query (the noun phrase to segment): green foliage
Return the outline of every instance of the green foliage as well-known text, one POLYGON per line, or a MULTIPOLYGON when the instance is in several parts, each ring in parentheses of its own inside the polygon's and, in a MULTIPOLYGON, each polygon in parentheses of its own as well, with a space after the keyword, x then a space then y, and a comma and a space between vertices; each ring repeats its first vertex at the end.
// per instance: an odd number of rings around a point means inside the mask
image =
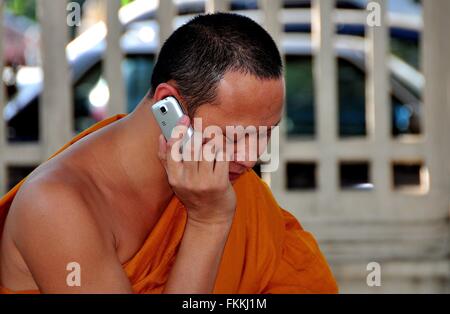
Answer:
POLYGON ((6 0, 5 2, 6 6, 10 11, 16 15, 20 15, 25 16, 31 19, 36 20, 36 0, 6 0))
POLYGON ((121 5, 124 6, 132 2, 134 0, 121 0, 121 5))

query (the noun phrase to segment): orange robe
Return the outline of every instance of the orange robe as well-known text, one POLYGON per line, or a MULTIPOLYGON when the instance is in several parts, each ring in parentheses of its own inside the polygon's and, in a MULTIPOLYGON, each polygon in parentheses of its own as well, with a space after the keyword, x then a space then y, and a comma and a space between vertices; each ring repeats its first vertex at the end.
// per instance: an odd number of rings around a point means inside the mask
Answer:
MULTIPOLYGON (((269 188, 252 170, 248 170, 233 184, 237 197, 237 205, 234 220, 227 240, 214 287, 213 293, 337 293, 338 289, 332 273, 313 236, 304 230, 294 216, 278 205, 269 188)), ((130 260, 122 265, 136 293, 161 293, 176 255, 183 233, 187 217, 186 210, 178 198, 174 196, 139 251, 130 260)), ((100 128, 120 119, 126 115, 116 115, 100 122, 81 133, 60 149, 51 158, 78 140, 100 128)), ((23 180, 0 200, 0 225, 1 229, 13 199, 24 180, 23 180)), ((0 293, 39 293, 39 291, 12 291, 0 287, 0 293)))

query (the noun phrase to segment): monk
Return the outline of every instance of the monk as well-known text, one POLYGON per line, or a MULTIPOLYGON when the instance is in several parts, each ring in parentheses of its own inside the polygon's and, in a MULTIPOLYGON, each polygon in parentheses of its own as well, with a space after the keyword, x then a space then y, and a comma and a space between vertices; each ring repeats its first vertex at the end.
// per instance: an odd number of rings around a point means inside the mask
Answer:
MULTIPOLYGON (((111 117, 82 132, 41 165, 0 200, 0 292, 13 293, 337 293, 337 285, 328 265, 312 235, 304 230, 295 217, 278 205, 269 188, 252 169, 257 161, 220 159, 210 160, 174 160, 172 152, 180 137, 165 140, 151 110, 153 103, 173 95, 188 113, 179 122, 179 126, 188 127, 194 118, 202 118, 202 127, 217 126, 225 132, 227 126, 265 126, 272 129, 282 118, 285 90, 281 57, 270 35, 251 19, 230 12, 198 16, 175 31, 163 45, 153 72, 149 92, 132 113, 111 117)), ((200 149, 210 148, 210 139, 202 142, 200 149)), ((227 150, 226 156, 231 156, 236 152, 227 150)))

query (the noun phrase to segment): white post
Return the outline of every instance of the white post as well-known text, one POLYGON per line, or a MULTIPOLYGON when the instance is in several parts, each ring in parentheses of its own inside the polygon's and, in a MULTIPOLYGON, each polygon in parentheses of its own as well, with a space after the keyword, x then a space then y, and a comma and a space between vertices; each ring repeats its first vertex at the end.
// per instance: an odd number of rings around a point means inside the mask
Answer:
POLYGON ((205 4, 205 13, 224 12, 226 12, 230 10, 229 0, 207 0, 205 4))
POLYGON ((367 82, 366 87, 367 102, 366 109, 366 124, 368 136, 372 143, 373 148, 372 162, 370 168, 370 178, 373 179, 379 211, 389 210, 389 196, 392 181, 389 158, 389 143, 391 139, 391 117, 390 110, 391 106, 389 94, 389 76, 387 67, 388 61, 388 42, 389 30, 387 18, 387 6, 388 4, 386 0, 375 0, 371 2, 374 10, 380 10, 380 16, 379 25, 368 23, 366 25, 367 38, 366 55, 367 82))
POLYGON ((335 204, 336 194, 338 184, 336 159, 337 123, 338 118, 337 111, 336 65, 334 46, 334 31, 333 15, 335 0, 313 0, 311 13, 313 50, 314 56, 314 75, 315 97, 316 137, 318 140, 320 153, 318 178, 319 192, 321 196, 319 200, 319 208, 326 208, 331 204, 335 204))
POLYGON ((279 17, 282 6, 282 1, 278 0, 259 0, 260 5, 263 12, 264 19, 263 20, 263 24, 265 28, 270 34, 273 38, 277 45, 280 47, 281 41, 281 36, 283 31, 283 27, 279 17))
MULTIPOLYGON (((282 55, 283 69, 286 65, 284 55, 281 49, 281 45, 283 29, 282 23, 280 21, 279 17, 282 7, 282 0, 259 0, 260 9, 263 11, 263 25, 267 32, 271 35, 282 55)), ((286 132, 285 134, 286 126, 286 104, 284 104, 284 109, 282 122, 280 123, 279 142, 279 167, 277 171, 273 173, 267 172, 261 172, 262 179, 270 186, 274 186, 275 190, 281 190, 286 177, 285 170, 285 161, 283 158, 282 149, 286 140, 286 132)))
POLYGON ((65 1, 44 0, 38 0, 38 14, 41 26, 41 45, 44 79, 44 88, 42 96, 40 100, 39 116, 40 136, 40 142, 42 146, 42 159, 46 159, 68 141, 71 139, 73 131, 73 108, 72 101, 71 80, 66 55, 66 47, 68 40, 68 33, 66 3, 65 1))
POLYGON ((125 90, 122 72, 122 64, 123 56, 120 44, 120 41, 122 33, 122 26, 118 17, 118 12, 121 5, 120 0, 104 0, 107 13, 107 38, 106 36, 107 46, 104 64, 105 77, 108 83, 109 93, 110 96, 108 106, 108 114, 113 115, 127 112, 127 107, 125 94, 125 90))
POLYGON ((162 0, 164 1, 159 1, 159 5, 157 11, 157 19, 159 27, 159 41, 160 43, 158 49, 162 49, 161 48, 166 39, 170 36, 173 31, 173 21, 176 14, 176 8, 172 0, 162 0))
POLYGON ((450 24, 450 2, 446 0, 423 0, 424 20, 422 47, 423 72, 425 77, 424 104, 424 130, 426 161, 430 175, 430 192, 434 203, 433 210, 437 213, 441 213, 443 217, 449 217, 450 191, 450 145, 449 134, 450 106, 448 97, 450 68, 450 47, 448 43, 450 24))
MULTIPOLYGON (((5 156, 5 152, 7 148, 5 126, 5 122, 3 118, 4 100, 4 92, 3 83, 1 83, 0 90, 0 197, 6 192, 7 182, 7 173, 5 156)), ((3 27, 4 20, 3 17, 3 12, 4 1, 0 0, 0 74, 4 73, 3 72, 3 34, 4 36, 3 27)))

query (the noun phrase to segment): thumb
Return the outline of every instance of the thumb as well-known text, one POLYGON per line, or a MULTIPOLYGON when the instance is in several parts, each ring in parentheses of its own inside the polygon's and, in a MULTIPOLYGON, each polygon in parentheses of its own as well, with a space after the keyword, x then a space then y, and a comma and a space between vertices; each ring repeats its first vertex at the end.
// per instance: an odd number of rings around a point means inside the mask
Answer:
POLYGON ((159 137, 158 141, 159 141, 158 157, 162 163, 165 168, 167 163, 166 158, 167 144, 163 134, 160 134, 159 137))

